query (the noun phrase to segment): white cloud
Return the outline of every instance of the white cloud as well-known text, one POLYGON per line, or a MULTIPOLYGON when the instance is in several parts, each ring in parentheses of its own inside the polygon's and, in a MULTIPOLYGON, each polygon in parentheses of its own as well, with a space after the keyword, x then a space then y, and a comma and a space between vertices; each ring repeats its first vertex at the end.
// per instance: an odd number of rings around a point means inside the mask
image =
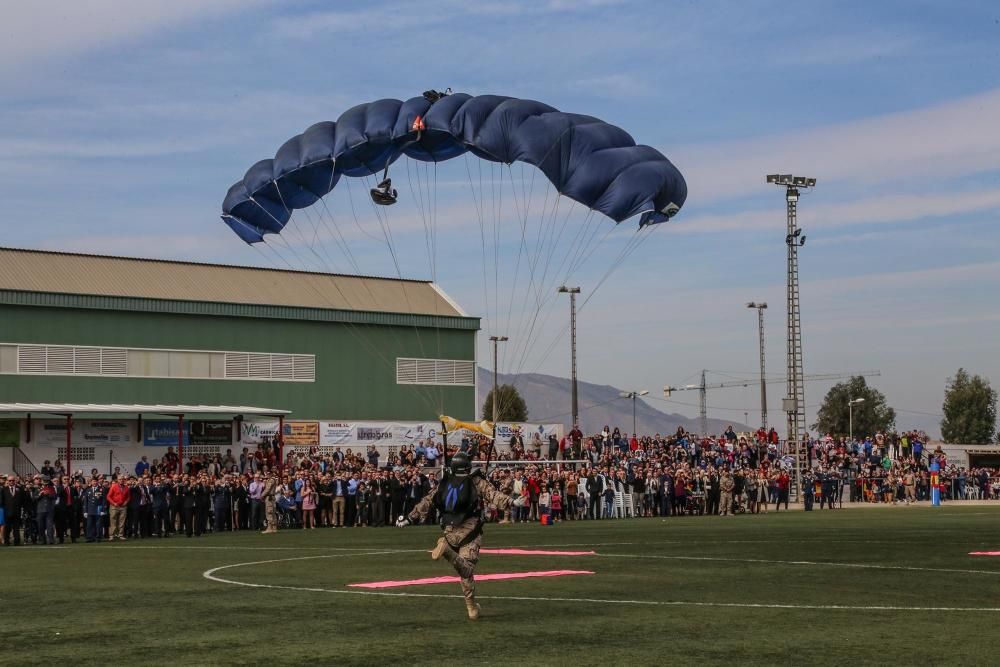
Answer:
POLYGON ((685 175, 690 189, 689 202, 693 204, 738 198, 750 194, 759 194, 765 187, 764 178, 767 173, 793 173, 817 177, 820 188, 832 182, 863 184, 894 182, 907 177, 921 177, 944 180, 997 169, 1000 152, 1000 133, 997 129, 997 120, 1000 116, 1000 92, 1000 87, 977 95, 923 108, 813 129, 792 131, 753 139, 714 144, 671 147, 668 153, 685 175))
MULTIPOLYGON (((1000 209, 1000 189, 984 189, 975 191, 925 194, 889 194, 832 204, 811 204, 800 209, 798 217, 801 226, 811 228, 833 228, 857 225, 898 223, 928 218, 937 218, 1000 209)), ((714 233, 736 231, 753 231, 767 229, 784 229, 786 225, 783 205, 779 199, 778 204, 765 210, 756 209, 736 214, 704 215, 687 218, 679 215, 676 224, 672 226, 672 231, 688 233, 714 233)))
POLYGON ((165 2, 154 0, 95 0, 72 2, 57 0, 34 0, 30 2, 7 3, 4 7, 2 37, 0 41, 0 72, 37 64, 38 59, 68 55, 133 39, 158 31, 170 29, 189 21, 218 16, 256 3, 260 0, 172 0, 165 2))

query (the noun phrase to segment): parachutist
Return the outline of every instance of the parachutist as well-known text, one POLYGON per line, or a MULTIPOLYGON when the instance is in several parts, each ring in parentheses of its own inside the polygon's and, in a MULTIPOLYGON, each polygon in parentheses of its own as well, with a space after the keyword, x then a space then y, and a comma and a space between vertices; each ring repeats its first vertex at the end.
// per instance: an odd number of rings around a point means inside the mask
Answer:
POLYGON ((509 496, 497 490, 486 479, 483 471, 472 471, 471 459, 466 452, 458 452, 452 457, 450 469, 446 472, 434 493, 425 495, 407 515, 399 517, 396 526, 401 528, 416 522, 426 520, 432 509, 436 510, 440 518, 444 532, 431 553, 432 560, 445 559, 459 575, 469 618, 474 621, 480 617, 480 607, 475 598, 476 590, 474 571, 479 559, 483 525, 480 504, 491 505, 502 511, 510 508, 514 502, 509 496))
POLYGON ((386 178, 374 188, 370 189, 370 195, 374 203, 386 206, 391 205, 396 203, 398 198, 398 193, 396 189, 392 188, 391 178, 386 178))

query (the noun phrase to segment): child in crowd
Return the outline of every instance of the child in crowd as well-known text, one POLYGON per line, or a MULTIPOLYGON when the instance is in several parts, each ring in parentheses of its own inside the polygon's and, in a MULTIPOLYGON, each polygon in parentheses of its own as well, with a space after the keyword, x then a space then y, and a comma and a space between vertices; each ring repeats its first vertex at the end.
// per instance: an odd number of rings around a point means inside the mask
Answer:
POLYGON ((538 505, 539 518, 546 515, 550 515, 551 509, 551 495, 547 487, 543 487, 542 491, 539 496, 538 505))
POLYGON ((560 521, 560 517, 562 516, 562 496, 557 486, 551 493, 551 510, 554 521, 560 521))

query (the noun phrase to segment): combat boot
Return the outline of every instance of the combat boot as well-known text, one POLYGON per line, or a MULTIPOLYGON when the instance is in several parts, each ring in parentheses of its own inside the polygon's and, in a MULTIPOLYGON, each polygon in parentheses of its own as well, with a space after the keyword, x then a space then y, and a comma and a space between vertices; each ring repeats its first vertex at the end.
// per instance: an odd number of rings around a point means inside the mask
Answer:
POLYGON ((475 602, 474 597, 470 598, 465 598, 465 599, 469 620, 476 620, 480 617, 481 608, 479 604, 475 602))

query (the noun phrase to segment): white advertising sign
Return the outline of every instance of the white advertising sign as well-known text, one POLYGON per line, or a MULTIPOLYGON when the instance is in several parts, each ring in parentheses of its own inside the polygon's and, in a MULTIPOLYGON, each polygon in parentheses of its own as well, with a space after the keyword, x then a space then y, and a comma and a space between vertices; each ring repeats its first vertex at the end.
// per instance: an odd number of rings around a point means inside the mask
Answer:
MULTIPOLYGON (((136 442, 136 422, 121 420, 74 420, 72 424, 72 446, 121 446, 130 445, 136 442)), ((42 446, 58 447, 66 445, 66 420, 42 420, 32 425, 32 437, 34 442, 42 446)))
POLYGON ((273 420, 271 421, 245 421, 241 422, 241 443, 245 445, 255 445, 260 444, 266 439, 273 442, 277 435, 279 428, 279 420, 273 420))
MULTIPOLYGON (((320 426, 320 445, 326 446, 365 447, 372 444, 397 446, 404 445, 414 445, 425 440, 429 437, 439 444, 441 424, 437 422, 377 422, 321 421, 320 426)), ((555 434, 558 439, 562 436, 562 424, 498 424, 497 431, 498 443, 502 445, 507 443, 513 433, 515 427, 519 427, 526 444, 530 443, 534 433, 539 433, 543 442, 547 442, 549 434, 555 434)), ((465 435, 464 431, 450 433, 450 442, 456 444, 465 435)))

